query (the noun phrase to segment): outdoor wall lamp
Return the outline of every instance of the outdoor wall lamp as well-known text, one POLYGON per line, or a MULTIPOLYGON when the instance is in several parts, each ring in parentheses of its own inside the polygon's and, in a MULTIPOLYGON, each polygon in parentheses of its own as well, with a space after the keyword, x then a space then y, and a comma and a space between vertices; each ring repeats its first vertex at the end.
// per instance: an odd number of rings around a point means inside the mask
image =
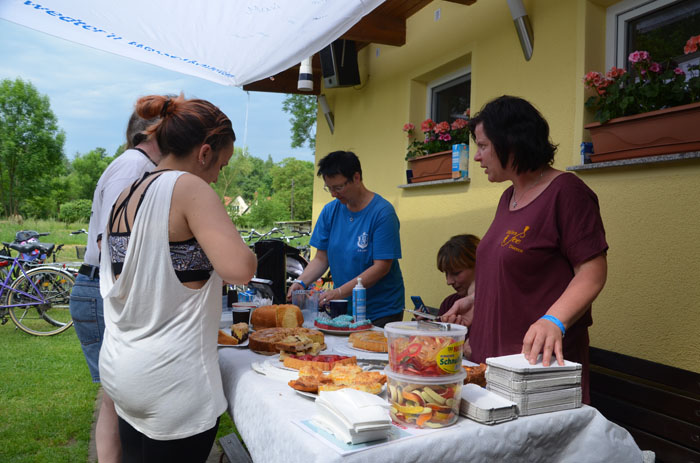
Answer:
POLYGON ((303 60, 300 65, 300 68, 297 88, 301 91, 312 91, 313 89, 312 61, 312 56, 303 60))
POLYGON ((533 33, 530 21, 524 6, 522 0, 507 0, 522 49, 524 56, 527 61, 531 59, 533 51, 533 33))
POLYGON ((318 102, 320 107, 323 112, 331 133, 332 135, 334 131, 334 116, 331 110, 328 105, 325 95, 322 94, 318 96, 318 102))

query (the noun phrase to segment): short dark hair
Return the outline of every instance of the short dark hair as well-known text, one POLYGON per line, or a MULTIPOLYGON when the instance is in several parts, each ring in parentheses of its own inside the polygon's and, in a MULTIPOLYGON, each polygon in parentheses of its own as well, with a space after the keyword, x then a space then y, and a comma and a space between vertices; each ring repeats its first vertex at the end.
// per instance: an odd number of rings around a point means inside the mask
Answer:
POLYGON ((133 148, 148 138, 147 134, 145 132, 149 127, 159 121, 158 117, 150 119, 142 119, 134 110, 129 120, 126 132, 127 144, 127 149, 133 148))
POLYGON ((360 175, 360 179, 362 179, 362 171, 360 162, 358 158, 353 152, 347 151, 334 151, 322 158, 318 163, 318 168, 317 177, 326 176, 343 175, 346 179, 351 180, 357 171, 360 175))
POLYGON ((546 165, 552 165, 557 147, 549 138, 549 127, 547 122, 538 110, 530 102, 518 97, 505 95, 488 102, 469 122, 469 128, 474 139, 477 124, 483 124, 484 132, 491 142, 503 168, 507 166, 511 153, 513 154, 512 165, 518 175, 528 171, 534 171, 546 165))
POLYGON ((480 240, 477 236, 469 234, 460 234, 452 237, 445 243, 440 248, 437 255, 437 267, 439 271, 444 272, 457 273, 466 269, 471 269, 475 267, 476 259, 476 250, 480 240))

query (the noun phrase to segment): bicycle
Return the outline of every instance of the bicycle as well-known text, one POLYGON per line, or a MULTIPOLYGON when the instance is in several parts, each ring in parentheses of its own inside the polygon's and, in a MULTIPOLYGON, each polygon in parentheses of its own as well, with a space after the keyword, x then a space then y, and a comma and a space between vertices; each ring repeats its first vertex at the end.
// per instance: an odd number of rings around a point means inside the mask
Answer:
POLYGON ((9 316, 18 329, 32 335, 47 336, 58 334, 67 330, 73 325, 69 309, 69 299, 75 280, 74 275, 65 269, 44 265, 28 269, 24 265, 31 263, 21 257, 23 255, 30 255, 36 251, 44 252, 55 245, 36 241, 23 244, 2 242, 5 251, 11 249, 18 252, 18 256, 0 255, 0 261, 11 262, 10 266, 0 284, 0 323, 6 324, 9 316))

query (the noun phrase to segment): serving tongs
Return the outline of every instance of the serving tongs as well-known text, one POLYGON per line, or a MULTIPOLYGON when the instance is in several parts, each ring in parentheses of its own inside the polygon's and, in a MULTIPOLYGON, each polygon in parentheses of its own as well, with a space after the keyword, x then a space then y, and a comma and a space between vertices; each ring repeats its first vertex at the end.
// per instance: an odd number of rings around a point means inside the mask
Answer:
POLYGON ((438 321, 440 320, 440 316, 431 314, 426 311, 408 309, 404 309, 404 313, 405 312, 415 315, 415 316, 424 318, 429 320, 438 321))

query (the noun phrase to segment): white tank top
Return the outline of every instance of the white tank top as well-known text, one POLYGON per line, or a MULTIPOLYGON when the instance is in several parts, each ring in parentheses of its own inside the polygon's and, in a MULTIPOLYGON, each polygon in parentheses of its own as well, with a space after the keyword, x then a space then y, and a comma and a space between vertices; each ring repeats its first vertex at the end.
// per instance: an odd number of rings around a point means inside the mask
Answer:
POLYGON ((109 256, 108 239, 102 239, 102 250, 100 287, 104 302, 105 332, 99 362, 101 382, 108 395, 114 400, 117 414, 140 432, 155 440, 170 440, 188 437, 212 428, 227 406, 223 392, 216 343, 222 305, 222 279, 214 270, 204 287, 197 290, 185 287, 176 277, 170 257, 168 223, 172 194, 176 180, 185 172, 169 171, 160 175, 149 188, 135 219, 122 271, 118 280, 114 279, 109 256))

